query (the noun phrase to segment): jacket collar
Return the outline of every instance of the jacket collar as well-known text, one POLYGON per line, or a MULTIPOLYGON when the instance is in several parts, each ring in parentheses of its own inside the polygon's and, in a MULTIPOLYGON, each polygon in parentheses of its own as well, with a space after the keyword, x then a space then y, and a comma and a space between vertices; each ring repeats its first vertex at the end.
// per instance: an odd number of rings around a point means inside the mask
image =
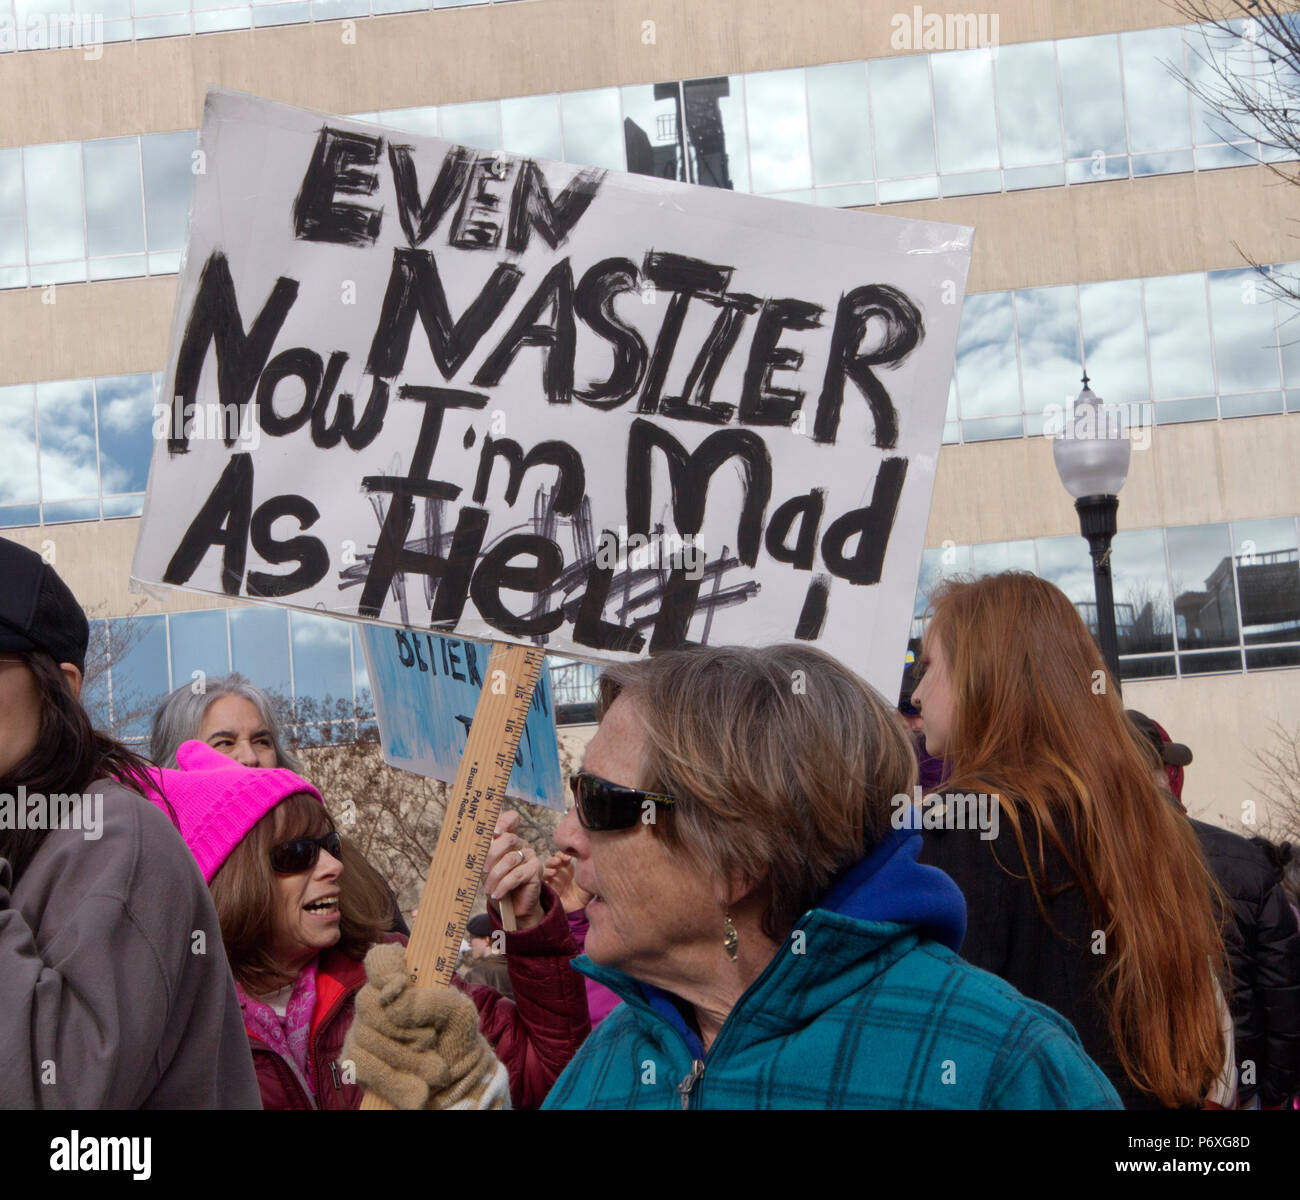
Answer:
MULTIPOLYGON (((816 908, 807 911, 770 962, 733 1008, 718 1041, 742 1010, 747 1019, 762 1011, 767 1035, 806 1023, 902 956, 922 937, 931 938, 957 951, 965 934, 966 902, 956 884, 941 870, 916 862, 922 840, 918 830, 891 830, 873 852, 842 875, 816 908)), ((703 1059, 702 1045, 669 992, 582 957, 573 962, 577 969, 613 990, 632 1007, 668 1023, 681 1035, 694 1057, 703 1059)))

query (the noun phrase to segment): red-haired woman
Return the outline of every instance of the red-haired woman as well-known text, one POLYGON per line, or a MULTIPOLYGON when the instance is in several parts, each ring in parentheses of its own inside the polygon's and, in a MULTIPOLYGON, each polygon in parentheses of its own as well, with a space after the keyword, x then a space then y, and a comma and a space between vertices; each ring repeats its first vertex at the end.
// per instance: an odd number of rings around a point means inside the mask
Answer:
POLYGON ((945 796, 989 795, 998 824, 959 829, 979 803, 948 803, 946 827, 927 829, 920 860, 946 870, 966 894, 969 924, 961 955, 1066 1016, 1129 1107, 1202 1105, 1222 1073, 1225 1050, 1216 988, 1223 952, 1211 898, 1213 885, 1190 827, 1159 790, 1128 728, 1118 696, 1090 634, 1067 597, 1050 583, 1020 572, 941 584, 934 595, 922 655, 923 677, 912 698, 922 715, 927 751, 946 760, 945 796))

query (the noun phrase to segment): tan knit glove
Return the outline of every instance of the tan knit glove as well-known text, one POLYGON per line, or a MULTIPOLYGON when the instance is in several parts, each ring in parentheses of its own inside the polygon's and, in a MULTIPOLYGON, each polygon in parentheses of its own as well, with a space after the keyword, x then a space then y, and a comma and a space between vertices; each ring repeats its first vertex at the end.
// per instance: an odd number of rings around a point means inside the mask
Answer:
POLYGON ((416 988, 410 984, 402 945, 383 942, 372 947, 365 959, 368 982, 357 995, 354 1018, 340 1057, 355 1062, 357 1080, 398 1109, 509 1108, 508 1076, 479 1030, 478 1010, 470 998, 452 987, 416 988))

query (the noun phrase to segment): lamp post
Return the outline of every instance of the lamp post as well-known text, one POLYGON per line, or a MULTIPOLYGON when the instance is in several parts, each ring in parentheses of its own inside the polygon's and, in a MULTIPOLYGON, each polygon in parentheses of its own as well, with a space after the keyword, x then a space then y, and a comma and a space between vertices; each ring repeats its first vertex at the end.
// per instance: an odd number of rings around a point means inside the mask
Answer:
POLYGON ((1118 494, 1125 482, 1132 452, 1126 429, 1121 432, 1101 400, 1089 387, 1086 370, 1082 378, 1083 387, 1062 432, 1054 441, 1053 451, 1056 468, 1066 490, 1075 498, 1082 536, 1088 540, 1093 566, 1099 646, 1116 688, 1121 688, 1110 559, 1112 539, 1117 529, 1118 494))

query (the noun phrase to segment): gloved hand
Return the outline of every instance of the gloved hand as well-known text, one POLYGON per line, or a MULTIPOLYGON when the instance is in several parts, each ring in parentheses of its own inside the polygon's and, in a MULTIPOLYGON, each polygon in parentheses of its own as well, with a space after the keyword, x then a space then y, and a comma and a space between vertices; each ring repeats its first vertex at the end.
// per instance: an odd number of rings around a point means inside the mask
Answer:
POLYGON ((340 1057, 355 1062, 357 1081, 399 1109, 509 1108, 508 1075, 478 1029, 479 1014, 471 998, 452 987, 416 988, 409 982, 403 947, 395 942, 373 945, 365 960, 368 982, 357 995, 354 1018, 340 1057))

